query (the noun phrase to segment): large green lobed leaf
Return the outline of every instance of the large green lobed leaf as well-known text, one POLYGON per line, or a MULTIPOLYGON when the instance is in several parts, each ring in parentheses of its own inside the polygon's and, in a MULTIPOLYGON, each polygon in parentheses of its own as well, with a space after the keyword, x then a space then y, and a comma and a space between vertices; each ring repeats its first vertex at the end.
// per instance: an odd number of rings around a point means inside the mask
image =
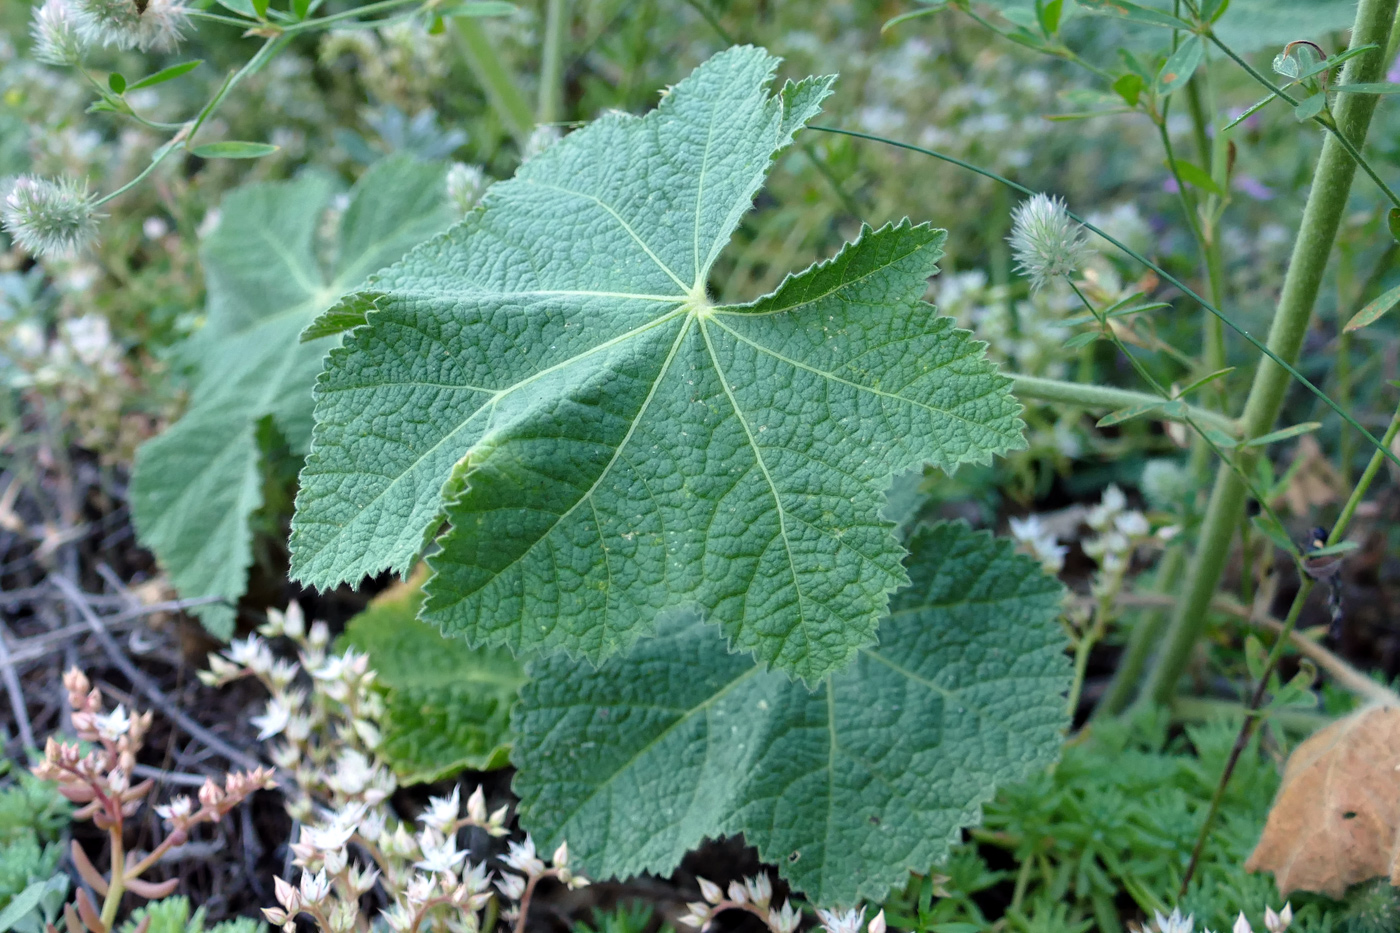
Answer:
POLYGON ((378 269, 400 258, 409 248, 448 226, 443 166, 397 157, 370 168, 353 191, 339 228, 333 269, 323 271, 316 252, 316 235, 335 190, 330 178, 313 174, 294 181, 252 185, 233 192, 223 201, 220 223, 200 250, 208 291, 206 325, 185 349, 196 372, 190 408, 170 429, 139 448, 131 489, 132 515, 142 543, 153 550, 183 597, 220 596, 229 601, 196 608, 206 628, 223 638, 232 634, 236 600, 244 591, 252 554, 249 518, 262 502, 258 421, 269 417, 294 452, 305 453, 311 439, 312 388, 330 342, 300 343, 297 336, 320 313, 378 269))
POLYGON ((564 651, 598 661, 631 645, 669 608, 695 606, 719 625, 733 647, 814 682, 872 640, 891 591, 905 580, 898 543, 880 512, 891 474, 927 461, 948 469, 1022 445, 1019 407, 976 343, 920 300, 940 256, 944 232, 904 223, 872 232, 749 306, 714 307, 705 294, 708 273, 765 177, 772 157, 816 111, 833 78, 810 79, 767 93, 776 58, 746 46, 716 56, 675 87, 647 117, 609 114, 525 163, 514 179, 491 188, 478 212, 370 282, 370 299, 345 304, 320 324, 354 319, 346 308, 373 306, 329 361, 317 385, 316 434, 302 477, 292 540, 294 574, 321 588, 411 563, 445 521, 424 617, 474 644, 506 645, 516 652, 564 651))
POLYGON ((1002 784, 1023 778, 1054 760, 1066 719, 1063 695, 1071 680, 1063 632, 1057 620, 1063 588, 1008 543, 958 523, 919 529, 908 562, 911 585, 896 595, 877 647, 863 648, 849 668, 826 678, 815 691, 721 649, 706 626, 684 619, 597 670, 582 670, 559 656, 533 663, 514 720, 522 823, 547 850, 565 839, 585 870, 600 877, 669 872, 703 839, 739 832, 800 891, 826 906, 882 897, 911 870, 924 872, 943 855, 1002 784))
POLYGON ((342 642, 368 654, 379 685, 385 689, 385 713, 381 721, 382 742, 377 749, 405 784, 435 781, 464 769, 489 770, 506 766, 510 740, 510 711, 525 677, 520 664, 503 649, 472 649, 459 639, 446 639, 437 629, 415 619, 424 597, 417 583, 397 586, 377 597, 365 611, 351 619, 342 642))

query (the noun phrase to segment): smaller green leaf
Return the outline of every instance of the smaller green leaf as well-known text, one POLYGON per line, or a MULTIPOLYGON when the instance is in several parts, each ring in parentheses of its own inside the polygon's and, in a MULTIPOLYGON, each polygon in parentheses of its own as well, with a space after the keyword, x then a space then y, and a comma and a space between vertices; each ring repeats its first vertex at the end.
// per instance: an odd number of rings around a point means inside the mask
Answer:
POLYGON ((294 18, 298 21, 304 20, 309 16, 311 0, 293 0, 292 11, 294 18))
POLYGON ((1191 162, 1179 159, 1165 162, 1169 169, 1174 168, 1176 175, 1184 182, 1212 194, 1223 197, 1224 193, 1207 171, 1191 162))
POLYGON ((1239 446, 1247 448, 1264 446, 1314 431, 1322 426, 1320 422, 1306 422, 1266 434, 1249 440, 1239 446))
POLYGON ((1175 29, 1190 30, 1192 26, 1185 21, 1164 12, 1137 5, 1126 0, 1078 0, 1079 5, 1096 14, 1117 17, 1148 25, 1152 25, 1175 29))
POLYGON ((1329 546, 1307 551, 1306 556, 1310 558, 1315 557, 1324 557, 1344 554, 1358 549, 1359 545, 1356 541, 1345 540, 1329 546))
POLYGON ((1235 367, 1227 367, 1211 373, 1200 378, 1191 383, 1176 393, 1178 398, 1182 398, 1212 382, 1234 371, 1235 367))
MULTIPOLYGON (((1400 285, 1388 290, 1365 306, 1347 322, 1343 332, 1350 333, 1370 325, 1394 308, 1400 301, 1400 285)), ((1388 224, 1392 229, 1392 234, 1395 235, 1394 227, 1400 218, 1400 211, 1392 207, 1388 216, 1388 224)))
POLYGON ((269 0, 251 0, 254 12, 259 19, 266 18, 269 0))
POLYGON ((1041 27, 1048 36, 1053 36, 1058 32, 1063 12, 1063 0, 1036 0, 1036 13, 1041 27))
POLYGON ((1159 412, 1168 417, 1175 416, 1179 417, 1185 413, 1185 405, 1180 402, 1164 400, 1160 402, 1144 403, 1126 407, 1110 413, 1101 418, 1095 425, 1099 427, 1109 427, 1141 416, 1146 414, 1159 412))
POLYGON ((1113 89, 1130 106, 1136 107, 1143 91, 1145 90, 1146 84, 1142 77, 1134 73, 1129 72, 1121 75, 1111 84, 1113 89))
POLYGON ((190 149, 191 154, 204 159, 224 158, 229 159, 248 159, 264 157, 277 151, 280 147, 270 144, 240 141, 224 141, 197 146, 190 149))
POLYGON ((1332 71, 1351 58, 1379 49, 1380 45, 1368 44, 1349 49, 1337 55, 1322 59, 1312 66, 1306 69, 1300 74, 1299 79, 1305 79, 1325 71, 1332 71))
POLYGON ((438 11, 438 15, 443 18, 464 17, 477 18, 510 16, 517 12, 517 8, 514 4, 500 0, 466 0, 466 2, 449 4, 438 11))
POLYGON ((1277 95, 1271 93, 1245 110, 1238 116, 1224 127, 1225 131, 1231 129, 1243 122, 1277 98, 1277 95))
POLYGON ((6 933, 33 911, 37 909, 46 890, 47 881, 34 881, 12 898, 4 910, 0 912, 0 933, 6 933))
POLYGON ((1284 530, 1265 514, 1254 515, 1251 520, 1255 527, 1280 549, 1291 552, 1296 551, 1296 547, 1284 530))
POLYGON ((1156 87, 1159 95, 1166 96, 1185 86, 1202 62, 1204 55, 1203 39, 1196 35, 1192 35, 1182 42, 1175 52, 1167 59, 1156 79, 1156 87))
POLYGON ((219 5, 231 11, 252 19, 257 19, 258 15, 250 0, 215 0, 219 5))
POLYGON ((424 599, 419 579, 393 587, 375 599, 367 610, 351 620, 344 637, 345 643, 368 654, 378 682, 387 690, 381 753, 405 783, 429 782, 465 768, 485 771, 505 766, 511 740, 509 728, 510 709, 525 678, 521 665, 504 649, 471 649, 464 640, 445 638, 435 627, 416 619, 424 599))
POLYGON ((1264 675, 1268 652, 1255 634, 1251 633, 1245 637, 1244 652, 1247 670, 1252 681, 1258 682, 1264 675))
POLYGON ((1206 427, 1201 429, 1203 436, 1212 443, 1218 447, 1224 449, 1232 449, 1239 445, 1239 440, 1215 428, 1206 427))
POLYGON ((1203 0, 1200 11, 1202 20, 1207 23, 1213 23, 1220 19, 1229 7, 1230 0, 1203 0))
POLYGON ((182 76, 202 64, 202 60, 193 60, 165 68, 138 80, 129 86, 128 90, 133 90, 145 88, 161 84, 182 76))
POLYGON ((1351 93, 1373 95, 1388 95, 1400 93, 1400 84, 1385 82, 1378 83, 1359 83, 1339 85, 1333 89, 1341 93, 1351 93))
POLYGON ((1103 335, 1098 331, 1091 331, 1075 335, 1065 341, 1064 346, 1067 349, 1076 350, 1086 346, 1098 340, 1103 335))
POLYGON ((1326 104, 1326 95, 1322 93, 1317 93, 1305 99, 1294 108, 1294 114, 1298 122, 1304 122, 1315 117, 1322 112, 1326 104))
POLYGON ((127 88, 126 80, 123 75, 118 72, 112 72, 109 76, 108 81, 108 85, 112 92, 118 95, 123 94, 127 88))

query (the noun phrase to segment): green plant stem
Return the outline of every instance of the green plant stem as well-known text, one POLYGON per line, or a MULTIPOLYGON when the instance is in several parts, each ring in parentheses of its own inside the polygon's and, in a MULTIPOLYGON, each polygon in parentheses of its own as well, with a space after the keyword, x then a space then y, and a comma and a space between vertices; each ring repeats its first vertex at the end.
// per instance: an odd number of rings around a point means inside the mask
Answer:
MULTIPOLYGON (((1175 287, 1221 320, 1224 325, 1242 337, 1265 357, 1303 386, 1363 437, 1373 449, 1380 450, 1387 459, 1400 467, 1400 456, 1383 447, 1378 439, 1321 389, 1302 374, 1292 362, 1283 359, 1266 344, 1225 315, 1222 311, 1181 280, 1156 263, 1105 231, 1070 210, 1067 215, 1153 271, 1164 281, 1175 287)), ((820 125, 809 125, 809 129, 881 143, 892 147, 920 153, 965 169, 1028 195, 1037 193, 999 174, 942 152, 868 133, 820 125)))
MULTIPOLYGON (((1262 703, 1268 682, 1293 634, 1303 607, 1314 586, 1314 579, 1303 572, 1299 589, 1267 658, 1229 757, 1213 795, 1180 887, 1180 895, 1184 896, 1217 814, 1230 779, 1259 719, 1257 713, 1262 703)), ((1328 547, 1341 542, 1349 525, 1383 461, 1379 454, 1373 454, 1342 510, 1326 541, 1328 547)), ((1400 406, 1393 415, 1382 442, 1388 445, 1400 434, 1400 406)), ((1390 3, 1393 14, 1395 4, 1390 3)))
MULTIPOLYGON (((1330 136, 1324 144, 1268 339, 1269 357, 1258 364, 1241 420, 1245 438, 1254 438, 1270 431, 1279 413, 1288 383, 1288 369, 1273 362, 1276 358, 1286 360, 1289 367, 1297 359, 1352 185, 1356 164, 1330 136)), ((1235 531, 1243 518, 1246 486, 1242 476, 1226 464, 1218 469, 1187 579, 1185 596, 1172 616, 1166 640, 1144 684, 1142 699, 1161 704, 1169 703, 1208 618, 1208 608, 1226 562, 1235 531)), ((1361 0, 1353 33, 1353 42, 1363 44, 1387 39, 1397 6, 1396 0, 1361 0)), ((1376 104, 1371 95, 1349 95, 1337 109, 1345 136, 1363 141, 1376 104)), ((1346 81, 1374 81, 1379 77, 1380 63, 1372 56, 1359 56, 1348 61, 1343 73, 1346 81)), ((1255 453, 1241 449, 1238 466, 1247 475, 1255 453)), ((1389 458, 1387 441, 1376 445, 1389 458)))
POLYGON ((569 0, 546 0, 545 28, 542 55, 537 113, 537 122, 541 124, 553 124, 563 119, 564 79, 563 61, 569 22, 569 0))
POLYGON ((533 113, 523 93, 498 54, 478 19, 473 17, 455 17, 454 22, 464 57, 469 67, 482 86, 495 112, 519 145, 524 146, 534 127, 533 113))
POLYGON ((119 820, 109 831, 111 852, 110 857, 111 872, 108 889, 103 902, 100 918, 108 930, 113 929, 121 900, 125 890, 126 870, 122 825, 119 820))
POLYGON ((245 78, 257 72, 290 41, 286 36, 280 36, 266 41, 254 56, 237 71, 230 75, 195 117, 181 127, 174 137, 156 151, 146 167, 128 182, 94 202, 94 208, 103 205, 135 187, 147 178, 169 154, 180 148, 187 148, 201 126, 219 107, 232 89, 245 78))
MULTIPOLYGON (((1163 404, 1163 398, 1156 394, 1090 384, 1017 374, 1009 374, 1013 381, 1013 391, 1017 396, 1047 402, 1070 404, 1087 410, 1108 411, 1146 404, 1163 404)), ((1216 412, 1186 404, 1183 414, 1171 414, 1169 410, 1161 412, 1157 417, 1185 422, 1194 421, 1203 426, 1211 427, 1232 435, 1238 431, 1238 425, 1228 417, 1216 412)))

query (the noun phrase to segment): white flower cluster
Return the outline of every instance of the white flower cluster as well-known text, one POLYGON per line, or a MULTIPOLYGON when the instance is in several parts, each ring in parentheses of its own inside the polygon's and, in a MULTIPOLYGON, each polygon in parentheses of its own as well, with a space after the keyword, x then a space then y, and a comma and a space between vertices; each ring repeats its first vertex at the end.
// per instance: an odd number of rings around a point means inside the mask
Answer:
POLYGON ((294 775, 295 789, 288 788, 287 810, 301 822, 300 838, 290 847, 301 876, 296 885, 280 880, 276 887, 277 906, 264 909, 268 921, 294 933, 298 916, 309 917, 322 933, 346 933, 362 929, 361 896, 378 887, 389 905, 376 918, 393 933, 480 933, 482 911, 493 898, 503 899, 502 916, 525 911, 536 884, 548 877, 576 889, 589 882, 570 868, 568 846, 561 843, 548 865, 537 855, 532 839, 512 843, 502 861, 509 870, 495 875, 460 846, 462 830, 474 827, 497 839, 508 834, 509 804, 490 812, 481 786, 463 804, 459 787, 446 796, 432 798, 413 825, 398 818, 387 802, 397 786, 393 773, 378 756, 383 701, 373 688, 375 674, 366 655, 350 650, 338 654, 327 652, 331 634, 323 622, 308 624, 295 602, 284 614, 274 610, 258 633, 232 642, 224 652, 210 656, 210 671, 200 673, 205 684, 221 685, 243 677, 257 678, 271 694, 262 714, 251 718, 263 739, 282 738, 271 753, 278 766, 294 775), (296 662, 277 657, 267 639, 288 638, 298 647, 296 662))
POLYGON ((87 44, 110 46, 125 50, 134 49, 144 51, 172 51, 183 37, 189 14, 182 0, 72 0, 78 33, 87 44))
MULTIPOLYGON (((1131 933, 1195 933, 1193 914, 1182 915, 1179 908, 1174 908, 1170 916, 1164 916, 1160 911, 1155 913, 1152 923, 1142 926, 1129 924, 1131 933)), ((1282 911, 1277 912, 1266 906, 1264 914, 1264 922, 1267 933, 1286 933, 1292 923, 1293 915, 1291 904, 1286 903, 1282 911)), ((1254 933, 1253 928, 1244 913, 1240 912, 1232 927, 1232 933, 1254 933)), ((1212 933, 1207 929, 1202 927, 1202 933, 1212 933)))
MULTIPOLYGON (((697 878, 703 901, 688 903, 688 911, 679 921, 684 925, 700 930, 707 930, 718 914, 731 910, 745 911, 756 917, 773 933, 795 933, 801 923, 802 914, 789 900, 778 906, 773 903, 772 883, 766 874, 731 882, 726 890, 706 878, 697 878)), ((817 910, 819 925, 828 933, 861 933, 866 908, 862 907, 857 910, 817 910)), ((886 933, 885 915, 881 910, 866 927, 866 933, 886 933)))

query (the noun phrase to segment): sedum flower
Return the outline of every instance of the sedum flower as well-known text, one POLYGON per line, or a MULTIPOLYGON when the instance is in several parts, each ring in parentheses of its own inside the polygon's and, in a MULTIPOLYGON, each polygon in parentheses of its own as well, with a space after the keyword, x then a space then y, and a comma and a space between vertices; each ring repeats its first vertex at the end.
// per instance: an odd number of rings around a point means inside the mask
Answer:
POLYGON ((544 863, 538 858, 532 837, 528 833, 522 843, 510 842, 508 846, 508 853, 502 857, 502 861, 511 868, 529 877, 536 877, 542 875, 545 871, 544 863))
POLYGON ((1069 217, 1065 204, 1061 199, 1040 193, 1021 203, 1013 210, 1013 233, 1008 239, 1020 272, 1030 279, 1032 292, 1037 292, 1056 279, 1076 273, 1088 260, 1089 248, 1081 225, 1069 217))
POLYGON ((1293 917, 1290 901, 1286 903, 1282 911, 1276 912, 1270 907, 1266 906, 1264 916, 1265 927, 1269 933, 1285 933, 1291 924, 1293 917))
POLYGON ((80 63, 84 49, 84 43, 78 31, 74 12, 67 0, 45 0, 42 6, 36 9, 30 30, 34 41, 33 55, 38 61, 57 66, 74 66, 80 63))
POLYGON ((188 11, 181 0, 74 0, 78 32, 89 44, 111 46, 125 50, 136 49, 142 51, 170 51, 180 42, 188 20, 188 11))
POLYGON ((426 826, 432 828, 445 835, 450 834, 455 831, 457 821, 460 811, 460 787, 454 787, 452 794, 448 797, 430 797, 430 804, 420 817, 420 821, 426 826))
POLYGON ((107 714, 94 714, 91 718, 93 726, 101 738, 114 742, 128 733, 131 728, 132 723, 123 705, 118 705, 107 714))
POLYGON ((454 837, 444 837, 433 830, 428 829, 419 838, 419 846, 424 858, 414 863, 415 867, 421 868, 430 872, 445 873, 454 871, 466 856, 467 852, 457 849, 454 837))
POLYGON ((67 178, 54 181, 33 176, 21 176, 14 184, 6 198, 0 216, 0 223, 21 248, 32 255, 42 257, 74 255, 94 240, 99 215, 95 201, 86 183, 67 178))
POLYGON ((1193 933, 1194 925, 1194 916, 1190 914, 1182 916, 1179 908, 1174 908, 1170 916, 1164 916, 1159 912, 1155 912, 1155 924, 1159 933, 1193 933))
POLYGON ((864 918, 865 908, 861 907, 858 911, 854 909, 845 911, 819 909, 817 913, 820 924, 827 933, 859 933, 864 918))
POLYGON ((250 718, 250 722, 259 729, 257 737, 259 741, 268 739, 283 732, 290 720, 290 710, 278 700, 274 699, 267 702, 264 714, 250 718))

